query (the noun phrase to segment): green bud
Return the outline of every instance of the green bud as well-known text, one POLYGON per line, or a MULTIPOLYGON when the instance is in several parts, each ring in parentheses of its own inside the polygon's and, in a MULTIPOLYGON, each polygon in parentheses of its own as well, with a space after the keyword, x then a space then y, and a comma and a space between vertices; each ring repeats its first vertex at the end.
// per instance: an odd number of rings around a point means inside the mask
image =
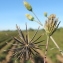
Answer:
POLYGON ((31 6, 28 2, 24 1, 24 6, 28 9, 26 10, 32 11, 32 7, 31 6))
POLYGON ((29 14, 26 14, 26 17, 31 21, 35 20, 34 19, 34 17, 29 14))
POLYGON ((47 12, 44 12, 44 16, 47 17, 47 12))

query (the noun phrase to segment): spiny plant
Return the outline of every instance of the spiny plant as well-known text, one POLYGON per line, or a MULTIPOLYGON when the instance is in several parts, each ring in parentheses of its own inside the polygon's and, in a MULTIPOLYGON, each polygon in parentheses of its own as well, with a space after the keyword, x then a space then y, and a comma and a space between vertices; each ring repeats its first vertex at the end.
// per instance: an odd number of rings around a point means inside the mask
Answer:
MULTIPOLYGON (((47 41, 45 54, 45 59, 46 57, 48 46, 49 40, 51 37, 53 41, 54 39, 52 37, 53 34, 57 29, 60 23, 60 21, 58 24, 58 20, 55 15, 56 14, 51 14, 48 18, 46 13, 46 15, 44 14, 47 18, 47 20, 45 22, 44 29, 46 33, 47 37, 47 41)), ((60 51, 59 47, 56 43, 54 40, 54 44, 57 46, 58 46, 58 48, 60 51)), ((63 54, 62 51, 61 54, 63 54)), ((45 62, 44 61, 44 63, 45 63, 45 62)))
POLYGON ((38 29, 33 36, 31 40, 29 38, 29 31, 27 31, 27 23, 26 26, 26 34, 24 36, 24 34, 20 28, 16 25, 17 31, 18 29, 19 37, 20 38, 14 37, 14 40, 18 43, 13 45, 17 45, 19 47, 12 49, 8 49, 15 52, 13 55, 13 56, 17 56, 17 59, 15 61, 18 59, 21 59, 21 62, 23 59, 23 62, 21 63, 26 63, 27 60, 31 60, 32 61, 30 62, 34 63, 36 62, 32 62, 34 60, 32 60, 35 55, 39 55, 39 51, 38 53, 37 49, 40 50, 40 46, 46 46, 44 45, 43 45, 38 44, 44 41, 45 40, 37 41, 41 38, 42 34, 37 38, 35 39, 36 36, 38 32, 39 28, 38 29))
POLYGON ((26 14, 27 19, 31 20, 29 21, 34 21, 41 25, 41 27, 42 25, 44 29, 47 37, 46 47, 45 54, 44 63, 46 63, 46 59, 47 51, 48 47, 49 39, 51 39, 60 52, 63 56, 63 53, 59 46, 58 45, 55 41, 52 36, 53 34, 57 29, 60 23, 60 20, 58 23, 58 17, 57 19, 55 14, 51 14, 50 16, 47 16, 47 12, 44 13, 44 15, 47 19, 45 22, 44 26, 39 19, 33 11, 32 6, 26 1, 24 1, 24 5, 28 11, 32 12, 37 19, 36 21, 35 19, 32 15, 28 14, 26 14))

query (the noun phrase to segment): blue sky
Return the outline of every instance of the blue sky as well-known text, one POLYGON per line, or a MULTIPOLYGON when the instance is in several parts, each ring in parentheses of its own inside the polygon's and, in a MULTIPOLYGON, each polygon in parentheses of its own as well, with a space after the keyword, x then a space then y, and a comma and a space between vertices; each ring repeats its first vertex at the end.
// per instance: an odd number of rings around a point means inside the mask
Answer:
MULTIPOLYGON (((19 27, 20 26, 21 29, 25 29, 25 23, 29 24, 28 25, 28 28, 34 28, 35 29, 36 28, 37 30, 38 26, 41 26, 35 22, 32 22, 28 20, 25 16, 25 14, 29 13, 30 14, 34 16, 34 15, 25 8, 23 4, 23 0, 0 0, 0 30, 15 30, 16 28, 16 23, 19 27)), ((47 12, 49 16, 51 14, 56 14, 57 16, 58 18, 59 16, 59 21, 61 21, 60 27, 62 27, 63 25, 63 0, 25 0, 30 3, 33 8, 33 10, 43 24, 44 24, 44 23, 46 19, 43 15, 44 12, 47 12)))

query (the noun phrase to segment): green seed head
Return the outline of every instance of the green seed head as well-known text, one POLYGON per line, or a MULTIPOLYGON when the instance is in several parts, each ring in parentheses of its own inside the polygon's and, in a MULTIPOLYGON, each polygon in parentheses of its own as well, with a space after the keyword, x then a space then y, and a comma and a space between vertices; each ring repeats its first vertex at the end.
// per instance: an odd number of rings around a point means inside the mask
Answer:
POLYGON ((31 6, 28 2, 24 1, 24 6, 25 6, 27 10, 32 11, 32 7, 31 6))
POLYGON ((47 12, 44 12, 44 16, 47 17, 47 12))
POLYGON ((34 19, 34 17, 29 14, 26 14, 26 17, 31 21, 35 20, 34 19))

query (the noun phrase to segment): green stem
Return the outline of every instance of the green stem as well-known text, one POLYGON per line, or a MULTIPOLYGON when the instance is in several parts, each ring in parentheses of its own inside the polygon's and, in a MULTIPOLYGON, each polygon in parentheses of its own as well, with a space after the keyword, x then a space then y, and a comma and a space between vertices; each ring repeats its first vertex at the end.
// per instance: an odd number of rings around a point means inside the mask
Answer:
POLYGON ((33 20, 36 22, 42 26, 43 26, 39 21, 33 20))
POLYGON ((39 19, 33 11, 31 12, 34 14, 38 21, 36 22, 39 23, 42 27, 43 25, 39 19))

